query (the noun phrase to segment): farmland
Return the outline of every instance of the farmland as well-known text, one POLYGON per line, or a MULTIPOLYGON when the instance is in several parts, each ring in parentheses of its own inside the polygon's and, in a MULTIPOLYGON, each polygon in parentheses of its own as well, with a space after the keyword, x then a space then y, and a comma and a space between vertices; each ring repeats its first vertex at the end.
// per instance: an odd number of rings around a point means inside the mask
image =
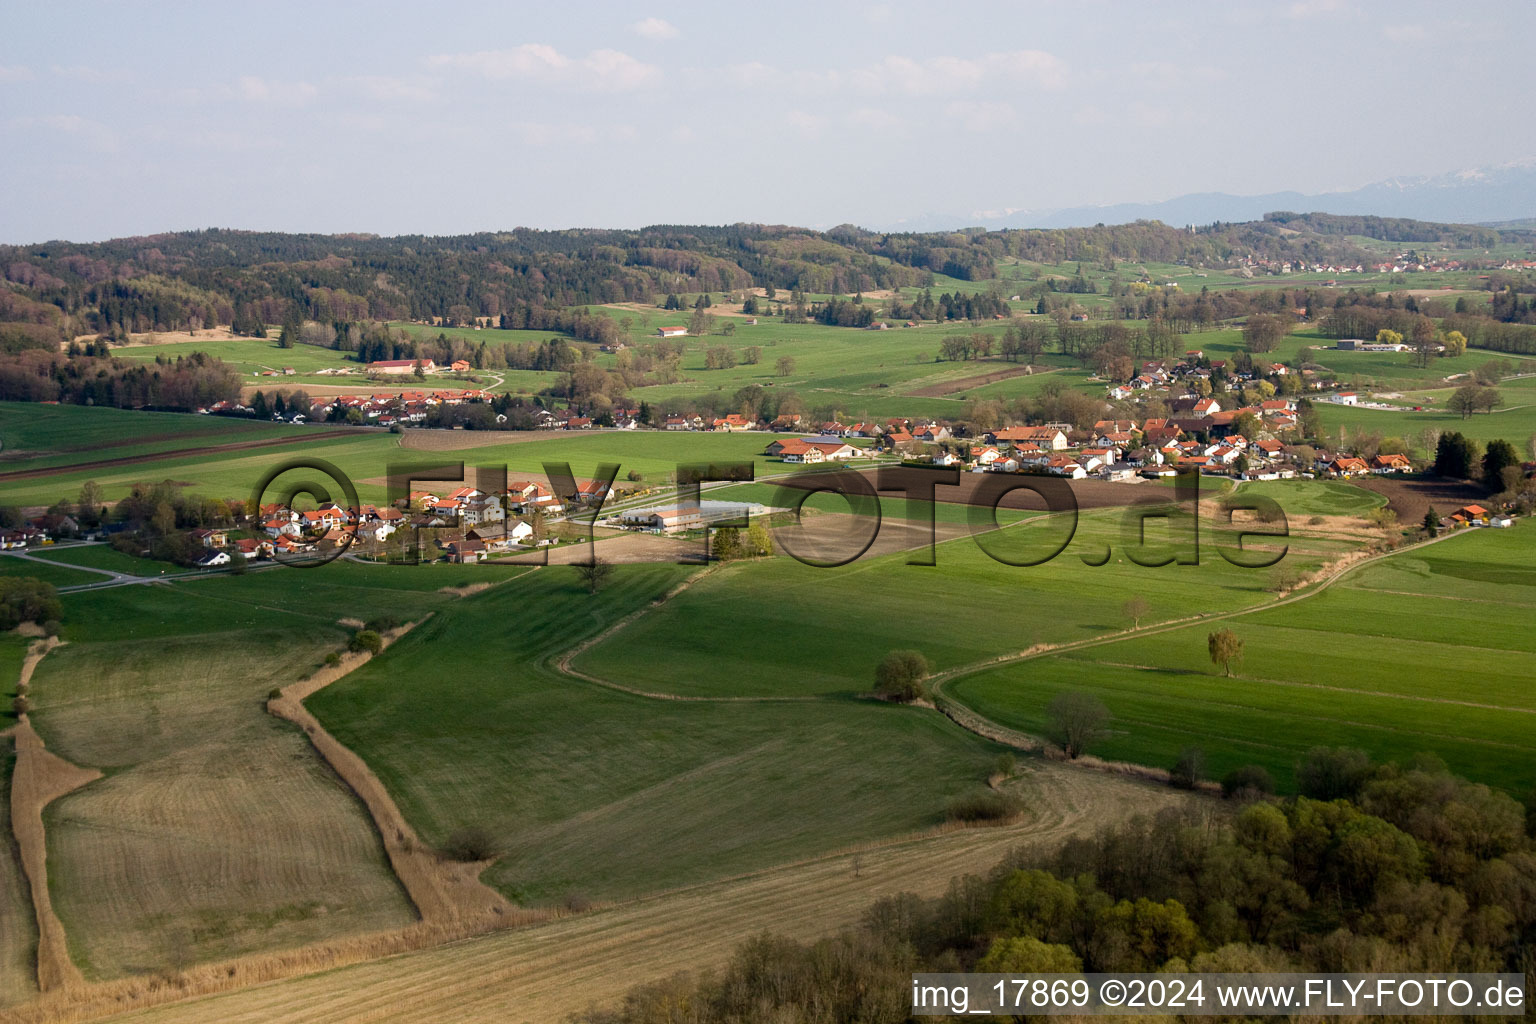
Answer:
MULTIPOLYGON (((1043 643, 1068 642, 1130 627, 1119 608, 1127 596, 1138 593, 1148 602, 1148 623, 1271 601, 1268 572, 1231 566, 1207 546, 1201 564, 1146 569, 1119 555, 1100 567, 1082 561, 1125 542, 1119 509, 1084 513, 1068 548, 1047 564, 1018 567, 998 562, 967 537, 938 545, 936 567, 910 566, 904 553, 863 560, 834 570, 807 566, 791 559, 727 568, 577 659, 573 667, 651 691, 687 695, 773 697, 853 694, 871 689, 874 667, 890 649, 919 648, 940 671, 1043 643)), ((1040 559, 1066 539, 1065 523, 1047 516, 984 538, 989 548, 1016 561, 1040 559)), ((1321 559, 1348 550, 1346 542, 1292 536, 1287 563, 1302 571, 1316 570, 1321 559)))
POLYGON ((105 772, 107 777, 57 801, 45 812, 54 903, 70 937, 72 955, 90 980, 137 973, 144 963, 180 964, 295 945, 324 936, 376 930, 408 923, 414 915, 380 856, 378 838, 352 796, 314 756, 301 733, 262 710, 266 691, 310 670, 345 638, 338 616, 421 613, 449 600, 435 588, 464 579, 462 571, 431 570, 385 580, 369 567, 337 565, 320 576, 293 572, 89 592, 69 597, 63 647, 46 657, 33 677, 34 723, 56 755, 105 772))
MULTIPOLYGON (((1138 565, 1186 535, 1135 514, 1176 497, 1168 481, 1082 480, 1075 519, 1013 500, 998 515, 964 502, 995 475, 966 473, 932 505, 882 493, 880 536, 862 558, 832 569, 800 563, 789 516, 771 518, 775 555, 706 566, 675 563, 705 540, 602 530, 612 573, 589 587, 566 565, 381 565, 343 559, 319 569, 152 579, 175 568, 106 545, 35 544, 24 558, 0 553, 0 575, 99 588, 65 593, 61 640, 32 677, 29 720, 51 754, 95 777, 45 808, 48 893, 90 997, 164 1000, 162 976, 197 970, 199 994, 314 969, 313 976, 161 1010, 156 1020, 223 1014, 282 1019, 325 999, 358 1015, 431 1015, 444 991, 465 1020, 516 1009, 554 1017, 578 1008, 571 988, 625 954, 615 985, 720 963, 729 942, 769 926, 813 937, 854 920, 870 897, 900 888, 937 894, 955 870, 984 870, 1018 840, 1054 841, 1135 811, 1194 804, 1217 821, 1223 805, 1160 784, 1186 747, 1202 748, 1206 784, 1244 764, 1267 768, 1285 795, 1301 786, 1296 763, 1317 745, 1359 747, 1381 761, 1432 751, 1463 776, 1518 795, 1532 780, 1529 595, 1536 568, 1529 522, 1411 544, 1422 509, 1491 500, 1477 483, 1426 476, 1205 482, 1196 564, 1138 565), (437 931, 399 851, 488 897, 528 929, 422 950, 489 924, 437 931), (1065 693, 1098 697, 1113 717, 1088 766, 1055 763, 1050 701, 1065 693), (1233 495, 1275 499, 1289 519, 1284 541, 1255 528, 1244 549, 1285 558, 1278 567, 1240 568, 1219 502, 1233 495), (413 625, 357 667, 283 711, 370 619, 413 625), (927 700, 901 705, 870 694, 881 658, 909 648, 930 661, 927 700), (1245 645, 1229 677, 1211 663, 1208 636, 1229 627, 1245 645), (995 800, 989 828, 964 827, 965 808, 995 800), (936 566, 912 564, 933 516, 936 566), (484 967, 468 989, 462 963, 484 967)), ((1109 322, 1128 280, 1177 300, 1204 288, 1250 295, 1278 284, 1223 267, 1133 260, 1037 263, 1000 255, 994 278, 870 289, 860 297, 881 311, 926 294, 1023 295, 1008 313, 868 330, 741 313, 742 295, 710 291, 713 331, 679 340, 675 364, 606 381, 598 406, 727 412, 796 395, 808 434, 821 418, 939 417, 967 444, 993 421, 1073 420, 1075 443, 1095 420, 1138 414, 1131 405, 1095 405, 1110 384, 1033 300, 1072 309, 1084 339, 1109 322), (943 358, 944 339, 1039 326, 1055 343, 1029 361, 943 358)), ((794 505, 783 477, 822 470, 766 457, 767 431, 368 429, 56 404, 0 402, 0 488, 30 516, 96 482, 108 504, 141 485, 170 480, 192 495, 245 499, 264 474, 299 457, 325 460, 355 482, 362 503, 383 503, 387 474, 410 466, 419 484, 439 485, 445 464, 540 479, 548 462, 568 462, 578 478, 615 463, 634 505, 669 503, 678 465, 750 463, 757 479, 711 486, 707 498, 794 505)), ((1507 378, 1498 411, 1462 420, 1446 401, 1492 354, 1445 359, 1335 350, 1316 317, 1299 310, 1269 355, 1396 407, 1354 408, 1319 400, 1318 448, 1396 438, 1421 455, 1438 430, 1522 443, 1536 428, 1536 375, 1507 378)), ((489 369, 469 379, 368 381, 342 351, 180 333, 113 352, 148 368, 196 351, 230 362, 247 389, 308 389, 313 395, 480 383, 561 413, 577 373, 489 369)), ((615 287, 602 301, 537 313, 582 335, 389 323, 392 330, 492 347, 563 338, 578 362, 616 372, 643 355, 657 328, 692 318, 615 287)), ((0 867, 0 1005, 39 995, 27 884, 9 848, 0 867)), ((805 531, 823 542, 870 528, 872 512, 821 492, 807 500, 805 531)), ((1227 366, 1247 353, 1241 314, 1180 336, 1177 343, 1227 366)), ((1351 286, 1450 291, 1488 305, 1472 275, 1358 275, 1351 286)), ((24 640, 0 636, 0 673, 17 678, 24 640)), ((1513 355, 1499 373, 1536 374, 1536 359, 1513 355)), ((859 470, 921 456, 872 451, 859 470)), ((551 562, 580 558, 585 548, 559 546, 551 562)))
POLYGON ((1425 749, 1441 756, 1461 775, 1523 793, 1536 771, 1529 718, 1536 710, 1524 681, 1534 642, 1527 628, 1529 589, 1536 577, 1536 549, 1527 524, 1510 531, 1473 531, 1359 567, 1326 591, 1285 606, 1236 615, 1220 623, 1243 637, 1247 651, 1233 679, 1223 678, 1206 657, 1206 635, 1215 625, 1205 623, 1089 646, 971 675, 949 684, 951 695, 994 721, 1029 732, 1042 731, 1044 708, 1055 694, 1071 689, 1098 694, 1115 716, 1114 734, 1102 745, 1103 756, 1155 765, 1170 765, 1185 745, 1202 746, 1216 775, 1246 762, 1262 764, 1286 785, 1295 757, 1316 744, 1362 747, 1379 759, 1401 759, 1425 749))
POLYGON ((308 704, 330 731, 366 759, 425 838, 438 843, 456 828, 479 825, 500 836, 507 852, 485 878, 515 901, 538 904, 622 898, 751 870, 941 823, 949 799, 979 790, 999 749, 926 712, 865 702, 680 701, 652 699, 558 676, 548 661, 558 653, 651 602, 682 581, 689 570, 675 566, 620 567, 615 584, 589 597, 567 570, 549 569, 467 600, 412 631, 380 658, 314 697, 308 704), (813 781, 829 798, 808 807, 799 796, 813 781), (916 758, 926 766, 922 776, 905 776, 901 767, 916 758), (430 679, 428 699, 401 679, 430 679))

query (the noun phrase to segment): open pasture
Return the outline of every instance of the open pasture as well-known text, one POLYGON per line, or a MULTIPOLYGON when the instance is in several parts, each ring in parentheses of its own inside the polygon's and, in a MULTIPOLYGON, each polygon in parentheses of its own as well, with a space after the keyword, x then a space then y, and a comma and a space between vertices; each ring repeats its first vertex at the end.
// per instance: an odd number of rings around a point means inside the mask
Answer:
POLYGON ((1045 708, 1057 693, 1078 689, 1100 697, 1114 716, 1113 733, 1096 751, 1104 756, 1167 768, 1186 745, 1201 746, 1216 777, 1241 763, 1261 763, 1287 786, 1295 759, 1314 744, 1362 747, 1378 759, 1402 758, 1423 750, 1437 753, 1459 774, 1517 793, 1527 792, 1536 774, 1536 693, 1528 684, 1536 640, 1529 630, 1529 610, 1536 579, 1536 549, 1528 522, 1508 531, 1476 530, 1359 567, 1323 592, 1252 614, 1106 643, 976 673, 949 684, 947 692, 976 711, 1011 728, 1039 734, 1046 729, 1045 708), (1245 643, 1245 658, 1229 680, 1207 658, 1206 635, 1221 626, 1232 629, 1245 643))
MULTIPOLYGON (((1121 509, 1084 512, 1070 545, 1060 556, 1042 565, 1014 566, 995 561, 967 536, 938 545, 935 566, 909 566, 907 553, 863 559, 839 568, 817 568, 786 558, 734 566, 716 573, 576 658, 574 668, 649 691, 693 696, 766 697, 858 694, 872 689, 875 665, 892 649, 917 648, 942 672, 1044 643, 1067 643, 1131 627, 1122 607, 1128 597, 1141 596, 1148 604, 1142 625, 1270 602, 1270 571, 1232 567, 1216 553, 1214 531, 1206 530, 1201 565, 1150 567, 1130 563, 1122 551, 1125 523, 1121 509), (1100 559, 1106 546, 1116 550, 1107 564, 1094 566, 1083 559, 1100 559)), ((984 543, 1017 561, 1041 558, 1065 540, 1065 520, 1039 516, 1026 523, 984 536, 984 543)), ((1286 563, 1304 573, 1350 548, 1348 542, 1292 536, 1286 563)), ((1150 526, 1148 540, 1157 544, 1158 527, 1150 526)))
POLYGON ((505 853, 484 878, 517 902, 543 904, 572 899, 613 899, 723 877, 939 824, 951 797, 980 792, 998 748, 921 709, 851 701, 680 701, 645 697, 560 674, 550 660, 656 600, 688 577, 685 566, 621 566, 608 587, 590 596, 569 568, 551 567, 447 607, 363 668, 308 700, 309 707, 335 736, 366 759, 426 840, 440 843, 457 827, 480 826, 497 836, 505 853), (808 806, 803 795, 812 788, 824 796, 808 806))

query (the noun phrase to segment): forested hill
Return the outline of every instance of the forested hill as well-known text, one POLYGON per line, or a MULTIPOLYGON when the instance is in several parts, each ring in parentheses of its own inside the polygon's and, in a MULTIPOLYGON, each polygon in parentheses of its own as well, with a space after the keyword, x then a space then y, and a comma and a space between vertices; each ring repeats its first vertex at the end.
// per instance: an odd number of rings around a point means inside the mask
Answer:
MULTIPOLYGON (((221 230, 181 232, 99 242, 0 246, 6 287, 0 288, 0 350, 52 346, 60 339, 96 331, 174 330, 244 320, 278 324, 294 317, 326 321, 511 315, 515 320, 538 321, 531 313, 589 303, 653 300, 658 294, 768 287, 812 293, 841 293, 930 284, 935 273, 972 281, 992 278, 998 259, 1015 258, 1042 262, 1132 260, 1220 267, 1246 257, 1354 261, 1365 258, 1334 218, 1285 214, 1279 219, 1187 230, 1149 221, 1095 228, 890 234, 843 226, 824 232, 791 227, 744 224, 716 227, 662 225, 636 230, 516 230, 449 237, 291 234, 221 230)), ((1431 235, 1434 224, 1415 230, 1412 222, 1391 222, 1395 233, 1431 235)), ((1499 237, 1494 230, 1455 228, 1450 233, 1479 232, 1478 239, 1499 237)))

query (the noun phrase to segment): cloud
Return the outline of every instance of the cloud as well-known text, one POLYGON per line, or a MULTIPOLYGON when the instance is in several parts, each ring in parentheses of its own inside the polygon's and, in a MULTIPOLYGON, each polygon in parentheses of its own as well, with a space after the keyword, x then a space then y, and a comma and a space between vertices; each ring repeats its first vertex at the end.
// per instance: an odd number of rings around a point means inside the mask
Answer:
POLYGON ((1429 34, 1424 26, 1415 24, 1386 26, 1382 31, 1390 41, 1401 44, 1421 43, 1428 40, 1429 34))
POLYGON ((513 126, 514 131, 524 144, 531 147, 540 147, 590 144, 599 140, 599 134, 592 126, 580 124, 552 124, 540 122, 524 122, 513 126))
POLYGON ((988 53, 974 57, 938 56, 919 59, 895 54, 858 68, 820 72, 777 69, 758 62, 738 64, 723 69, 724 78, 745 87, 766 85, 807 95, 821 96, 842 91, 872 98, 898 97, 935 98, 964 95, 982 89, 1061 88, 1066 84, 1067 68, 1062 59, 1040 49, 988 53))
POLYGON ((350 77, 344 80, 347 87, 368 98, 384 102, 403 101, 428 101, 436 98, 437 92, 434 82, 419 76, 397 77, 391 76, 367 75, 350 77))
POLYGON ((38 129, 53 132, 73 138, 93 148, 104 151, 116 150, 118 143, 117 135, 102 122, 72 114, 56 114, 18 118, 11 122, 21 129, 38 129))
POLYGON ((319 90, 309 82, 273 80, 248 75, 240 77, 235 86, 239 96, 252 102, 284 106, 297 106, 309 103, 318 96, 319 90))
POLYGON ((27 67, 18 65, 0 65, 0 82, 10 82, 30 80, 33 76, 31 69, 27 67))
POLYGON ((86 65, 51 65, 50 70, 53 74, 88 83, 125 83, 134 80, 134 73, 125 69, 104 69, 86 65))
POLYGON ((463 71, 491 81, 528 79, 595 91, 623 91, 647 84, 659 77, 659 70, 620 51, 605 49, 593 51, 583 58, 572 58, 545 44, 525 44, 514 48, 429 56, 426 61, 429 66, 463 71))
POLYGON ((679 35, 679 30, 669 22, 663 19, 654 17, 648 17, 630 26, 631 31, 645 38, 655 41, 662 41, 674 38, 679 35))
POLYGON ((944 112, 946 122, 958 122, 965 130, 975 133, 989 133, 1015 127, 1017 123, 1017 114, 1012 105, 1005 102, 957 100, 946 104, 944 112))
POLYGON ((1287 13, 1291 18, 1304 19, 1325 16, 1346 11, 1350 8, 1347 0, 1296 0, 1287 9, 1287 13))
POLYGON ((985 85, 1013 85, 1030 84, 1053 89, 1065 85, 1065 65, 1058 57, 1039 49, 1006 52, 996 52, 975 57, 941 56, 919 59, 902 56, 888 56, 878 63, 850 72, 848 82, 856 90, 870 95, 941 96, 972 91, 985 85))
POLYGON ((1209 65, 1154 61, 1131 64, 1128 70, 1139 86, 1170 87, 1182 85, 1210 85, 1226 79, 1226 71, 1209 65))

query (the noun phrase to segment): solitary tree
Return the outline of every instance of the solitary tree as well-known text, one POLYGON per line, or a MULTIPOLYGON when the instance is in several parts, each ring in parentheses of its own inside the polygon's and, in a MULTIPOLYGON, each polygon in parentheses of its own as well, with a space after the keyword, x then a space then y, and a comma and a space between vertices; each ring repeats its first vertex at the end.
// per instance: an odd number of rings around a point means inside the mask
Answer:
POLYGON ((1053 736, 1069 759, 1075 759, 1087 751, 1088 747, 1102 737, 1110 720, 1110 713, 1099 700, 1085 693, 1070 692, 1057 696, 1048 707, 1047 714, 1053 736))
POLYGON ((574 565, 579 580, 586 585, 590 594, 595 594, 606 582, 613 572, 613 565, 601 559, 595 558, 590 562, 578 563, 574 565))
POLYGON ((793 357, 785 356, 780 356, 776 362, 776 372, 779 377, 786 377, 792 375, 795 370, 795 361, 793 357))
POLYGON ((1484 485, 1491 491, 1501 491, 1504 486, 1503 477, 1505 467, 1518 466, 1520 462, 1519 454, 1512 444, 1502 439, 1488 442, 1482 461, 1482 474, 1484 485))
POLYGON ((1426 510, 1422 525, 1424 532, 1430 537, 1437 537, 1443 523, 1442 522, 1440 515, 1431 507, 1426 510))
POLYGON ((1244 651, 1244 642, 1231 630, 1225 628, 1209 634, 1208 641, 1209 654, 1213 664, 1221 667, 1225 676, 1231 677, 1234 665, 1241 665, 1244 651))
POLYGON ((382 649, 382 639, 378 632, 372 630, 364 629, 353 634, 348 645, 350 650, 354 652, 361 652, 365 651, 371 654, 378 654, 382 649))
POLYGON ((886 699, 907 703, 924 697, 927 693, 923 682, 931 672, 931 665, 921 652, 914 650, 897 650, 889 653, 877 666, 875 676, 877 694, 886 699))
POLYGON ((715 531, 711 548, 711 556, 715 561, 728 562, 742 557, 743 547, 739 529, 732 527, 724 527, 715 531))
POLYGON ((1146 616, 1150 610, 1148 602, 1138 594, 1125 601, 1122 607, 1123 616, 1132 620, 1133 628, 1139 628, 1140 619, 1146 616))
POLYGON ((1205 758, 1202 749, 1195 746, 1185 747, 1170 773, 1169 784, 1182 789, 1194 789, 1204 776, 1205 766, 1205 758))

